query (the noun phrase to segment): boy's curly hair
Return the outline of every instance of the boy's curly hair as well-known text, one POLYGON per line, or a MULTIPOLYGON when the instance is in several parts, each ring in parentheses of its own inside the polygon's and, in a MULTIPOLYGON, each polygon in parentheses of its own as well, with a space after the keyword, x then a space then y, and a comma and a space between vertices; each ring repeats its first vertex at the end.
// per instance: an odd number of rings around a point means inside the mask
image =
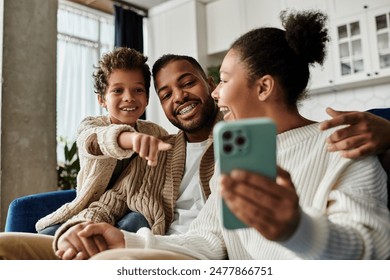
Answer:
POLYGON ((108 80, 110 76, 114 71, 119 69, 124 70, 141 70, 143 74, 145 82, 145 87, 147 98, 149 98, 149 94, 151 78, 151 74, 150 69, 146 62, 148 58, 141 53, 131 48, 123 47, 119 47, 110 52, 104 54, 99 61, 99 66, 94 68, 98 69, 93 73, 95 93, 101 95, 103 98, 107 89, 108 84, 108 80))

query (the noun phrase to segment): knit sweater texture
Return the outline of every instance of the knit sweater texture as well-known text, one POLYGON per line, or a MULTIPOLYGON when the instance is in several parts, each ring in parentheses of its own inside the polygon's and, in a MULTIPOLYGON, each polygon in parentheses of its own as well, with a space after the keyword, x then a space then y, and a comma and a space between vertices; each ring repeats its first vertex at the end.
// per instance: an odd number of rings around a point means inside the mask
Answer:
MULTIPOLYGON (((101 133, 97 132, 93 134, 95 139, 103 139, 96 144, 96 140, 83 145, 88 158, 97 158, 90 153, 91 149, 100 150, 106 155, 109 165, 105 165, 99 170, 92 164, 86 173, 91 175, 98 188, 92 189, 82 188, 83 193, 87 200, 81 203, 77 201, 78 197, 69 205, 65 205, 55 212, 47 217, 53 224, 60 221, 65 222, 56 232, 53 245, 55 250, 58 239, 67 229, 76 224, 87 221, 98 222, 106 222, 113 225, 125 214, 130 210, 139 212, 146 218, 154 234, 165 234, 174 218, 174 210, 181 182, 185 171, 186 149, 186 139, 182 130, 173 135, 160 136, 163 141, 172 145, 172 149, 159 153, 157 165, 153 167, 147 165, 147 161, 137 156, 132 159, 111 189, 105 190, 115 166, 115 160, 131 156, 133 152, 122 150, 116 145, 108 145, 111 141, 115 141, 120 132, 115 131, 109 132, 101 128, 101 133), (101 174, 107 167, 111 171, 103 178, 101 174), (52 217, 57 217, 57 222, 52 217)), ((207 147, 200 161, 199 178, 200 184, 206 199, 210 194, 209 182, 214 173, 214 155, 212 133, 209 134, 207 147)), ((85 139, 89 139, 91 135, 90 131, 95 131, 101 123, 101 118, 90 118, 83 124, 82 131, 86 131, 85 139)), ((215 122, 222 119, 222 114, 216 116, 215 122)), ((146 129, 142 130, 137 126, 139 131, 145 133, 146 129)), ((86 141, 80 140, 79 145, 86 141)), ((106 120, 102 124, 108 125, 106 120)))
POLYGON ((317 123, 285 132, 277 136, 277 164, 289 172, 298 194, 301 213, 301 219, 296 231, 287 241, 281 242, 269 241, 253 228, 229 230, 224 229, 221 222, 221 199, 217 184, 217 171, 210 183, 213 190, 206 204, 191 225, 189 231, 184 235, 158 236, 144 228, 135 233, 125 233, 126 248, 150 248, 174 251, 200 259, 334 259, 386 259, 390 254, 390 214, 386 206, 387 198, 386 175, 376 157, 372 156, 356 160, 343 158, 337 153, 327 152, 326 139, 335 129, 320 131, 317 123))
MULTIPOLYGON (((37 222, 36 227, 37 232, 51 225, 63 223, 87 207, 93 202, 99 199, 106 190, 118 160, 129 158, 133 155, 133 151, 123 149, 118 146, 117 140, 120 133, 127 131, 137 132, 155 136, 160 138, 169 134, 163 128, 158 125, 148 121, 138 120, 136 124, 136 129, 129 125, 121 124, 111 124, 109 116, 101 116, 97 117, 87 117, 79 124, 77 137, 78 153, 80 164, 80 170, 77 177, 76 199, 64 205, 54 212, 44 217, 37 222)), ((138 159, 136 166, 140 164, 138 159)))

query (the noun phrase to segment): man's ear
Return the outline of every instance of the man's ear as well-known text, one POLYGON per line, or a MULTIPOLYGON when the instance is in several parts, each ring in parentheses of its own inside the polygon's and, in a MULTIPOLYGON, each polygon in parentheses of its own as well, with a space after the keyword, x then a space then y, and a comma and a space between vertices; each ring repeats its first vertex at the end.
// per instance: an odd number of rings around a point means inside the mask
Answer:
POLYGON ((256 81, 256 84, 258 92, 258 96, 260 101, 264 101, 268 99, 272 92, 274 88, 274 84, 275 82, 274 78, 270 75, 264 75, 256 81))
POLYGON ((212 76, 210 76, 207 78, 207 82, 210 88, 210 93, 214 91, 217 85, 216 84, 212 76))
POLYGON ((97 97, 99 104, 101 107, 105 108, 107 107, 103 96, 99 94, 98 93, 97 97))

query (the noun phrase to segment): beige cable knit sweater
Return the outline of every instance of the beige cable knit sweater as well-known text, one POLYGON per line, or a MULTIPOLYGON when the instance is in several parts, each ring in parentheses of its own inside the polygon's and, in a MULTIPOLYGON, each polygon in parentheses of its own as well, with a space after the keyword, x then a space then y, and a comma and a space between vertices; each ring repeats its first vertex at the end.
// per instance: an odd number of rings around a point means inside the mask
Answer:
MULTIPOLYGON (((80 124, 78 128, 78 133, 77 142, 81 168, 77 178, 77 196, 73 201, 64 205, 54 212, 44 217, 37 222, 36 229, 38 231, 52 225, 64 222, 87 207, 94 201, 98 200, 105 191, 115 168, 117 161, 125 158, 129 158, 133 155, 133 151, 120 148, 117 143, 118 136, 121 132, 128 131, 136 131, 131 125, 125 125, 111 124, 110 120, 108 116, 100 116, 98 117, 86 117, 80 124)), ((138 120, 136 125, 139 132, 160 137, 168 134, 163 128, 151 122, 138 120)))
MULTIPOLYGON (((65 222, 56 233, 55 237, 56 241, 69 227, 84 221, 105 222, 113 224, 126 213, 128 209, 139 212, 144 215, 148 221, 153 233, 158 234, 165 234, 173 220, 174 216, 174 209, 181 181, 185 171, 186 141, 184 133, 180 131, 175 135, 168 135, 161 138, 166 142, 173 146, 172 150, 160 153, 157 166, 153 167, 148 166, 146 160, 139 157, 133 158, 129 165, 119 178, 113 188, 103 193, 99 193, 97 189, 93 190, 100 196, 94 195, 87 195, 92 198, 82 209, 73 210, 69 205, 65 205, 45 219, 51 219, 51 224, 58 223, 53 221, 54 216, 60 217, 62 222, 65 222)), ((211 132, 208 141, 208 145, 202 157, 200 165, 200 180, 203 191, 207 198, 210 194, 209 181, 214 172, 214 161, 212 133, 211 132)), ((96 122, 92 119, 86 125, 90 128, 96 126, 96 122)), ((103 181, 96 180, 101 184, 107 185, 109 177, 103 181)), ((120 155, 107 150, 101 151, 106 154, 120 155)), ((216 119, 217 122, 222 119, 222 114, 219 113, 216 119)), ((112 174, 115 163, 110 169, 112 174)), ((87 192, 82 188, 83 193, 87 192)), ((87 145, 90 149, 92 145, 87 145)), ((131 156, 130 152, 127 157, 131 156)))

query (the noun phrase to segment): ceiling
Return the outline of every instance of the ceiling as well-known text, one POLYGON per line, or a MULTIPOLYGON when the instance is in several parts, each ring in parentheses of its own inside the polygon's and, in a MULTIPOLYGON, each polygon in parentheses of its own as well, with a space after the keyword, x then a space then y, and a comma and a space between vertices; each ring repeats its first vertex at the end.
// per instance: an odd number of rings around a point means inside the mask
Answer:
MULTIPOLYGON (((147 14, 147 10, 161 4, 165 2, 171 1, 173 0, 67 0, 69 1, 81 4, 89 7, 95 9, 108 13, 112 14, 114 13, 113 8, 113 3, 124 4, 122 5, 130 4, 133 8, 137 8, 146 12, 147 14)), ((213 0, 200 0, 200 2, 204 2, 205 3, 215 1, 213 0)))
POLYGON ((138 8, 142 10, 146 11, 151 8, 164 2, 170 1, 172 0, 117 0, 69 0, 67 1, 73 2, 87 6, 94 9, 100 10, 100 11, 112 14, 114 13, 113 7, 113 3, 116 3, 124 5, 129 4, 135 8, 138 8))

